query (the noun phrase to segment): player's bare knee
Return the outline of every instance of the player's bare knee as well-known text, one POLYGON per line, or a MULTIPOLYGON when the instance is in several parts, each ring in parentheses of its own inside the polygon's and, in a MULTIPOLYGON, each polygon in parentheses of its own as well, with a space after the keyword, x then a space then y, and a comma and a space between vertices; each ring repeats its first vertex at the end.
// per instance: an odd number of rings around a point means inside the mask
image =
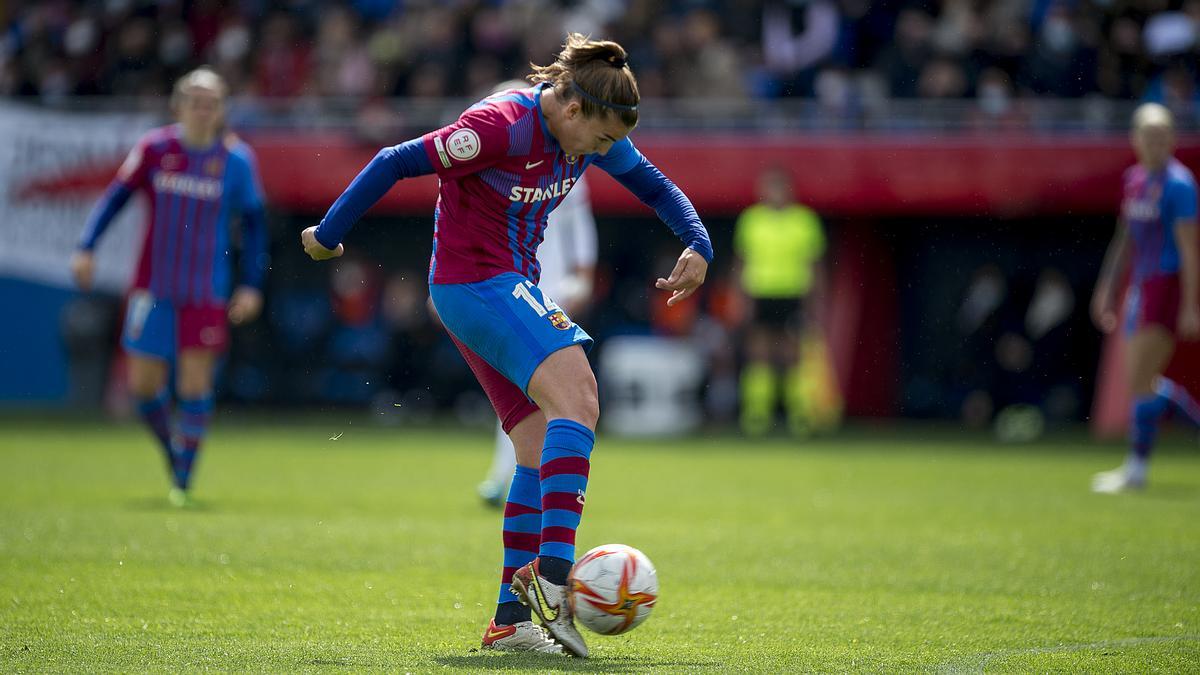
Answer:
POLYGON ((598 389, 595 377, 589 372, 589 377, 582 379, 572 393, 569 408, 568 417, 594 430, 598 421, 599 411, 598 389))
POLYGON ((182 398, 191 399, 207 397, 212 393, 215 364, 215 358, 207 352, 189 351, 180 356, 176 382, 176 387, 179 394, 182 398))
POLYGON ((570 419, 593 429, 599 417, 599 409, 597 387, 594 375, 589 370, 569 379, 560 382, 537 393, 538 402, 548 419, 570 419))
POLYGON ((134 396, 141 398, 152 398, 158 395, 166 385, 167 375, 165 365, 150 359, 131 358, 128 374, 128 379, 130 390, 134 396))
POLYGON ((139 398, 147 399, 156 397, 162 390, 163 384, 153 380, 147 379, 131 379, 130 384, 130 389, 133 395, 139 398))

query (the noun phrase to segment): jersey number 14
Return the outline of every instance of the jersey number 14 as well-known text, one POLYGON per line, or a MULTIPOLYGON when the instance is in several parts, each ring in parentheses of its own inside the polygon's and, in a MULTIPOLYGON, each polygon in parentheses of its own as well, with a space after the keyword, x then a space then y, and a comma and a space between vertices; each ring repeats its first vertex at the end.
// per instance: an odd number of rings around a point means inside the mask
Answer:
POLYGON ((539 300, 529 289, 536 287, 531 280, 523 280, 515 285, 511 295, 515 298, 522 299, 537 313, 539 317, 543 317, 551 312, 561 309, 548 297, 543 295, 543 300, 539 300))

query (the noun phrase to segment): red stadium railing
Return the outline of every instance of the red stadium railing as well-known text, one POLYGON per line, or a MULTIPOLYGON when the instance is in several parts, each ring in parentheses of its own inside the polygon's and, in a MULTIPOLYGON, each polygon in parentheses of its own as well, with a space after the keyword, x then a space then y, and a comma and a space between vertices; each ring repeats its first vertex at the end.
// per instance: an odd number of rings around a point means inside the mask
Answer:
MULTIPOLYGON (((746 132, 701 134, 638 130, 634 137, 641 150, 685 191, 703 213, 732 215, 754 201, 756 176, 767 166, 784 166, 794 175, 799 198, 826 215, 885 217, 903 215, 989 215, 1009 217, 1071 213, 1100 214, 1113 212, 1118 204, 1121 172, 1135 160, 1124 135, 1089 136, 1067 135, 1052 139, 1027 134, 926 136, 916 139, 877 134, 833 137, 800 133, 765 136, 746 132)), ((378 149, 339 131, 300 135, 291 132, 262 131, 247 135, 259 156, 269 197, 274 204, 302 212, 323 212, 378 149)), ((377 213, 426 213, 436 195, 435 178, 413 180, 390 192, 377 208, 377 213)), ((598 212, 614 214, 636 213, 642 208, 631 195, 598 171, 592 177, 592 197, 598 212)), ((1200 136, 1182 137, 1178 155, 1187 164, 1200 167, 1200 136)))

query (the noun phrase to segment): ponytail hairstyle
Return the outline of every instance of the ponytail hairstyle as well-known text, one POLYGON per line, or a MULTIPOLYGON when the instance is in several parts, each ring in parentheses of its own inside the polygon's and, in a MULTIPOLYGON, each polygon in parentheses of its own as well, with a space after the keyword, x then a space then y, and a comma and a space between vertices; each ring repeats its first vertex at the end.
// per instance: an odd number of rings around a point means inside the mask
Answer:
POLYGON ((627 63, 627 53, 620 44, 610 41, 596 41, 578 33, 570 33, 554 63, 545 66, 531 65, 533 71, 527 78, 534 83, 546 82, 552 85, 557 96, 564 101, 577 100, 585 117, 591 118, 603 115, 615 115, 629 128, 636 126, 638 119, 637 108, 640 98, 636 79, 627 63))

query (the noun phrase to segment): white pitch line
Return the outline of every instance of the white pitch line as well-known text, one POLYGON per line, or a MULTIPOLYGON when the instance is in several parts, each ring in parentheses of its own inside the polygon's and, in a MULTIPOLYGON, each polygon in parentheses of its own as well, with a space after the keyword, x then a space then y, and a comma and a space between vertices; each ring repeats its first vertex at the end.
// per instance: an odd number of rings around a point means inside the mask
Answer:
POLYGON ((987 665, 994 659, 1028 655, 1073 652, 1118 647, 1126 647, 1150 644, 1200 640, 1200 636, 1194 635, 1164 637, 1131 638, 1088 643, 1068 644, 1052 646, 1002 650, 971 655, 935 666, 935 671, 941 673, 982 673, 987 665))

